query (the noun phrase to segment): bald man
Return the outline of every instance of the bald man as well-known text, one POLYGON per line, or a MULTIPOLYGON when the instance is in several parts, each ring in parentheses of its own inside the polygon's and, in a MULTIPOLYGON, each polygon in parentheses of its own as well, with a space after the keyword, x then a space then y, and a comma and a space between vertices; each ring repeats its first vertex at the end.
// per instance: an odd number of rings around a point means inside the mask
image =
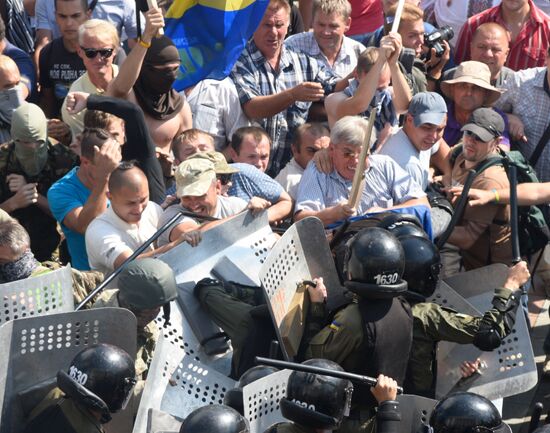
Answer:
POLYGON ((22 83, 20 73, 16 63, 10 57, 0 54, 0 140, 0 144, 9 141, 11 137, 10 132, 11 119, 13 111, 21 105, 28 95, 28 88, 22 83))
MULTIPOLYGON (((491 72, 491 84, 498 88, 503 87, 507 80, 513 79, 514 71, 504 65, 506 62, 509 51, 509 36, 507 30, 499 24, 494 22, 488 22, 479 26, 474 33, 470 46, 470 59, 484 63, 488 66, 491 72)), ((447 71, 444 75, 443 80, 452 79, 456 68, 447 71)))
MULTIPOLYGON (((131 162, 123 162, 110 175, 107 194, 111 205, 107 210, 90 223, 85 234, 85 240, 89 263, 92 269, 100 271, 107 275, 119 267, 136 249, 156 232, 162 210, 157 204, 149 200, 147 179, 144 173, 131 162)), ((200 238, 197 232, 184 235, 157 250, 153 244, 143 253, 138 257, 149 257, 166 251, 185 240, 195 245, 200 238)))

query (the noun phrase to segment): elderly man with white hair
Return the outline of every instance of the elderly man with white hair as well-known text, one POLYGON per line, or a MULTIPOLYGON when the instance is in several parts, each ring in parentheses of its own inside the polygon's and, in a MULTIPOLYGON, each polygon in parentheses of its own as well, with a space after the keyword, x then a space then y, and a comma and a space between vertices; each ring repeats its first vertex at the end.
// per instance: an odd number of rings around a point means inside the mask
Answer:
POLYGON ((336 122, 331 132, 329 150, 333 168, 332 172, 325 174, 318 170, 314 162, 308 164, 299 186, 296 202, 294 219, 298 220, 310 216, 316 216, 326 225, 352 216, 396 208, 420 205, 429 206, 426 196, 421 187, 392 158, 381 155, 367 155, 365 167, 365 184, 356 208, 349 205, 348 201, 355 172, 359 164, 361 146, 364 142, 368 123, 365 119, 354 116, 346 116, 336 122))

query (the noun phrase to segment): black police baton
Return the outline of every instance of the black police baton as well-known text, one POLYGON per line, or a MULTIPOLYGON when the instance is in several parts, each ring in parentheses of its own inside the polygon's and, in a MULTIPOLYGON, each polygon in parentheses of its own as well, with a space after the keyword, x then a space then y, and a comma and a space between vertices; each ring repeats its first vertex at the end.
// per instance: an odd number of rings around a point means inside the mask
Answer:
POLYGON ((516 264, 520 262, 521 260, 519 244, 518 225, 518 214, 517 191, 517 170, 514 165, 510 165, 508 175, 509 173, 510 195, 510 212, 511 218, 510 222, 511 228, 512 257, 512 263, 516 264))
MULTIPOLYGON (((255 363, 258 364, 272 366, 281 369, 286 369, 334 377, 364 384, 375 387, 377 383, 377 379, 372 377, 342 371, 338 371, 320 367, 272 359, 261 357, 255 357, 255 363)), ((403 388, 398 386, 397 389, 397 394, 403 394, 403 388)))
POLYGON ((210 221, 218 219, 205 216, 199 216, 191 212, 185 211, 180 211, 162 226, 148 239, 134 251, 134 253, 123 262, 121 266, 116 269, 98 286, 88 295, 84 299, 75 309, 75 311, 82 309, 84 305, 88 303, 91 299, 104 289, 109 283, 121 273, 128 263, 132 261, 141 254, 163 233, 182 216, 189 216, 196 217, 210 221))

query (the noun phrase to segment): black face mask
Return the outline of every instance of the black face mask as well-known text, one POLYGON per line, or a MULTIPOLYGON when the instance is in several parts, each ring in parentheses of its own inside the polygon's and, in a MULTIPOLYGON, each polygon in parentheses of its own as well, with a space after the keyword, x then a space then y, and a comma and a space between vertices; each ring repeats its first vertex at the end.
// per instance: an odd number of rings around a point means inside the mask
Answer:
POLYGON ((151 47, 148 50, 139 76, 133 88, 139 104, 146 114, 158 120, 166 120, 170 119, 179 113, 183 105, 184 100, 181 95, 172 88, 178 73, 178 69, 173 70, 159 69, 153 67, 153 64, 157 66, 178 63, 180 62, 179 54, 177 49, 168 37, 164 36, 158 38, 153 38, 151 47))
POLYGON ((172 69, 168 69, 164 68, 160 69, 150 65, 143 65, 140 76, 148 83, 149 92, 151 95, 156 94, 161 95, 170 92, 178 74, 178 68, 172 69))
POLYGON ((14 261, 2 264, 0 264, 0 283, 6 283, 23 279, 29 277, 39 264, 30 250, 27 250, 21 257, 14 261))

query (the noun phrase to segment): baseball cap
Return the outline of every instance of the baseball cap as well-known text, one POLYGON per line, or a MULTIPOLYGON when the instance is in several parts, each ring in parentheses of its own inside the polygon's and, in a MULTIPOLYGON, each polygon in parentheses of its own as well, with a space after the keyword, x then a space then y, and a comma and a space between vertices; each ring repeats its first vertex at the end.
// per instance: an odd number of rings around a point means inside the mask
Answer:
POLYGON ((484 141, 487 142, 493 139, 501 136, 504 131, 505 127, 504 119, 501 115, 491 108, 479 108, 474 110, 468 121, 468 123, 462 127, 461 131, 469 131, 474 133, 484 141))
POLYGON ((239 170, 229 165, 223 154, 219 152, 215 151, 207 151, 205 152, 199 152, 194 154, 187 158, 187 160, 192 159, 202 159, 210 161, 214 164, 216 174, 230 174, 238 172, 239 170))
POLYGON ((409 106, 408 113, 413 116, 414 124, 416 127, 427 123, 435 125, 439 125, 444 121, 447 111, 447 106, 442 96, 434 92, 420 92, 413 97, 409 106))
POLYGON ((216 177, 215 167, 214 163, 207 159, 197 158, 184 160, 178 167, 175 174, 176 182, 176 194, 178 198, 185 196, 201 196, 205 194, 216 177))

